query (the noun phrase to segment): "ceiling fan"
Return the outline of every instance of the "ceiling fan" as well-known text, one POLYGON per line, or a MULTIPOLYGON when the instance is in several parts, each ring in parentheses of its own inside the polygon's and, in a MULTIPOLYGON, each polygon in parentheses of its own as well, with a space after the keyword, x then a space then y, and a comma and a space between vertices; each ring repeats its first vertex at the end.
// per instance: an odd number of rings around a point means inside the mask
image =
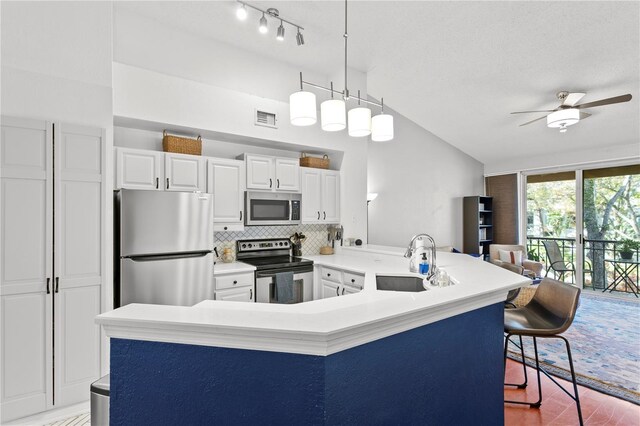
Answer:
POLYGON ((511 114, 518 114, 544 112, 549 114, 527 122, 520 125, 520 127, 530 124, 543 119, 547 117, 547 126, 551 128, 558 128, 561 133, 566 132, 568 126, 575 124, 581 120, 592 115, 580 110, 612 104, 627 102, 632 98, 632 94, 627 94, 586 103, 580 104, 576 104, 587 94, 583 93, 572 93, 565 91, 561 91, 556 94, 557 99, 562 103, 556 108, 551 110, 525 111, 512 112, 511 114))

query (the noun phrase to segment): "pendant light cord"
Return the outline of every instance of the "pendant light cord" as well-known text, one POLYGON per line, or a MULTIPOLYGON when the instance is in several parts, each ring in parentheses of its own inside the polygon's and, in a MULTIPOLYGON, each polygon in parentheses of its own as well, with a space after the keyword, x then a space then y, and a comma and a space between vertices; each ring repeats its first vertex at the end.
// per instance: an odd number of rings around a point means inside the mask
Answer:
POLYGON ((344 67, 345 75, 344 79, 345 87, 343 95, 343 97, 345 101, 349 99, 349 93, 347 83, 347 57, 348 45, 347 10, 347 0, 345 0, 345 29, 344 33, 345 59, 345 63, 344 67))

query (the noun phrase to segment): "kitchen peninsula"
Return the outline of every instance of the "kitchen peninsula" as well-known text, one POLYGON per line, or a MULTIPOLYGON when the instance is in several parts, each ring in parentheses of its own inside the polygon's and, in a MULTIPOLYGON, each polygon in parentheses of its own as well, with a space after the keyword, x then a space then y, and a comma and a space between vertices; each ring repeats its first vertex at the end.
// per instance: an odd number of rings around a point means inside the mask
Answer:
POLYGON ((96 317, 111 340, 111 424, 300 424, 503 424, 502 346, 503 302, 509 290, 531 283, 528 279, 463 254, 438 253, 438 266, 450 274, 454 285, 415 293, 376 290, 376 275, 408 275, 408 261, 392 249, 344 249, 332 256, 312 256, 317 267, 328 266, 365 275, 363 291, 356 294, 291 305, 205 301, 190 307, 131 304, 96 317))

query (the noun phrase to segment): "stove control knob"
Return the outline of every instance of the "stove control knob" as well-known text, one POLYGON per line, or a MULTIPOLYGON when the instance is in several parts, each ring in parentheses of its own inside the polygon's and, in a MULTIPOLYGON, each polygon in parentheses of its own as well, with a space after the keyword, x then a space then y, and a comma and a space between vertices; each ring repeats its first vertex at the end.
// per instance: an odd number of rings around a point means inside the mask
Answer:
POLYGON ((287 246, 290 244, 288 242, 284 242, 284 245, 287 246))
POLYGON ((242 248, 246 248, 246 244, 242 244, 242 248))
POLYGON ((278 244, 281 246, 283 246, 283 243, 281 242, 278 244))
POLYGON ((252 247, 252 244, 249 244, 247 245, 249 249, 250 248, 252 247))

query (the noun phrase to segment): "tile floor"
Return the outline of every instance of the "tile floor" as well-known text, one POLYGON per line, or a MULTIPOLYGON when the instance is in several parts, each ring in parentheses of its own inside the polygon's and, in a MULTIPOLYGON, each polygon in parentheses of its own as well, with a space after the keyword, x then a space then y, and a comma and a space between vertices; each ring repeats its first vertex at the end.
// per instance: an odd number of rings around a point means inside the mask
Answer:
MULTIPOLYGON (((579 425, 575 402, 546 377, 542 374, 542 385, 543 401, 540 409, 532 409, 525 405, 505 404, 505 426, 528 426, 543 425, 548 426, 579 425)), ((582 408, 583 419, 585 425, 614 426, 640 426, 640 407, 629 402, 597 392, 579 385, 579 392, 582 408)), ((535 401, 537 397, 537 383, 534 369, 528 368, 529 380, 529 385, 524 391, 505 387, 505 399, 535 401)), ((506 381, 513 383, 522 383, 522 365, 509 359, 506 370, 506 381)), ((569 392, 573 389, 571 383, 558 379, 569 392)))

